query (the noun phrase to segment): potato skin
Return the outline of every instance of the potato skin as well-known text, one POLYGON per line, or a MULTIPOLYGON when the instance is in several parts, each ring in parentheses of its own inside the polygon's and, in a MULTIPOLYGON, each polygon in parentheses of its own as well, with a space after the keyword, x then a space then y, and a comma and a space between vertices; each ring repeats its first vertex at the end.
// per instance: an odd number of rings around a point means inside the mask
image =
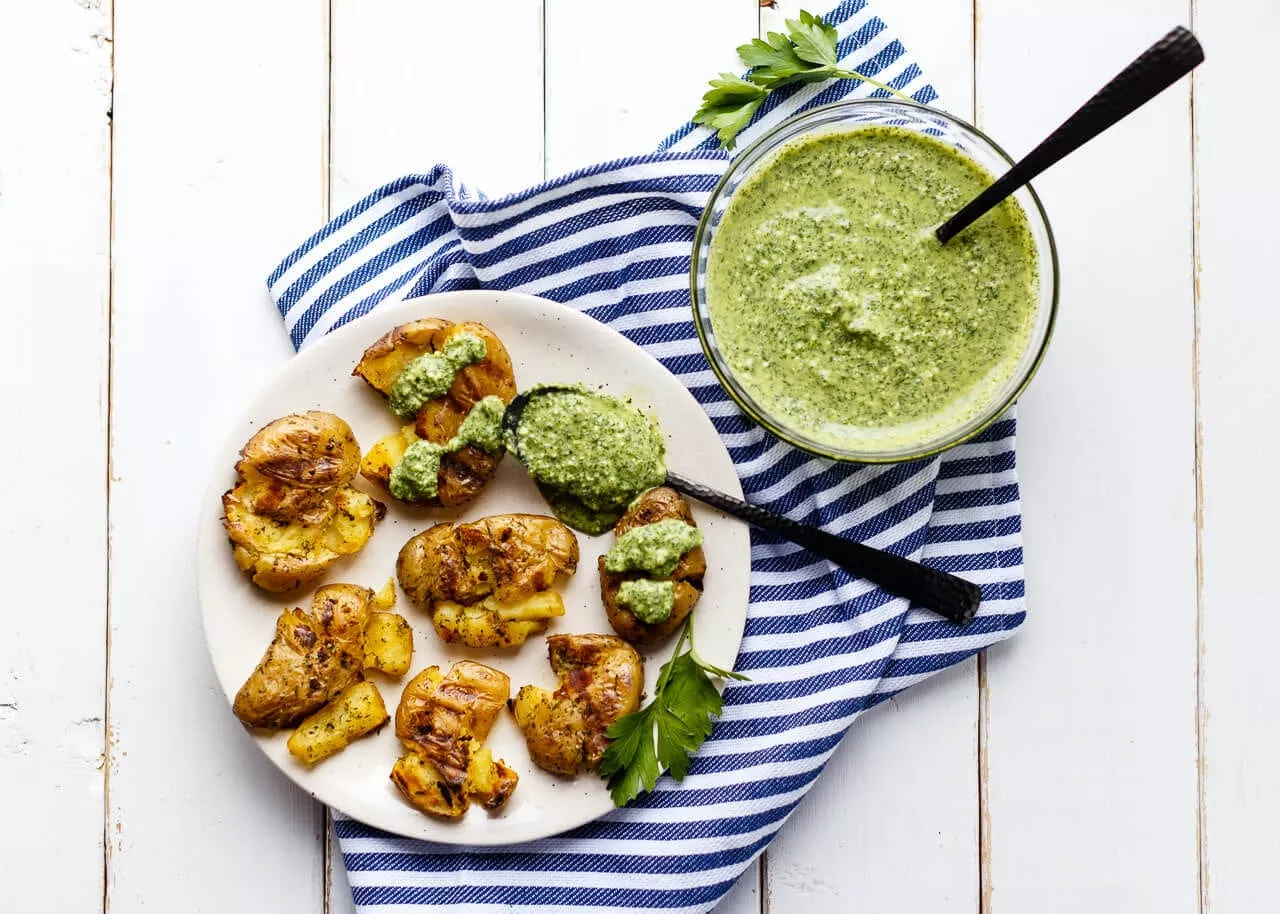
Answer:
POLYGON ((345 484, 355 477, 360 463, 360 448, 348 423, 333 414, 317 411, 310 411, 302 414, 293 414, 271 422, 250 438, 241 452, 243 461, 267 477, 283 483, 306 488, 329 488, 345 484))
POLYGON ((411 601, 431 614, 440 638, 476 647, 507 646, 523 643, 530 633, 545 626, 545 621, 563 610, 548 603, 544 612, 533 614, 515 611, 530 595, 551 589, 558 576, 575 572, 579 555, 576 535, 557 519, 539 515, 511 514, 489 516, 467 524, 437 524, 410 539, 401 550, 397 562, 397 577, 411 601))
MULTIPOLYGON (((465 332, 482 339, 486 345, 486 358, 459 370, 448 393, 423 404, 413 424, 414 435, 443 445, 455 436, 472 407, 486 396, 495 395, 508 404, 516 393, 513 364, 501 340, 485 325, 474 322, 453 323, 439 318, 428 318, 396 327, 369 347, 352 373, 386 396, 407 365, 424 354, 441 350, 452 335, 465 332)), ((494 475, 503 455, 488 453, 472 445, 442 457, 436 498, 417 502, 429 506, 457 506, 471 500, 494 475)), ((361 471, 366 478, 387 490, 393 463, 388 464, 387 455, 394 455, 395 447, 388 447, 367 459, 361 471)), ((402 441, 404 447, 413 440, 409 438, 402 441)))
POLYGON ((386 507, 349 485, 360 465, 360 447, 346 422, 333 414, 314 411, 286 416, 269 423, 247 442, 236 465, 237 485, 223 495, 224 524, 237 565, 258 586, 272 592, 287 592, 323 575, 340 557, 361 550, 386 507))
POLYGON ((369 589, 347 584, 334 584, 321 588, 315 595, 310 613, 299 609, 285 610, 278 619, 275 634, 262 659, 238 692, 233 703, 233 712, 243 722, 251 726, 279 729, 293 726, 335 698, 350 686, 363 679, 364 654, 363 635, 374 593, 369 589))
MULTIPOLYGON (((671 616, 657 624, 645 623, 617 602, 617 595, 623 581, 647 576, 640 572, 613 573, 606 571, 604 555, 598 561, 602 599, 611 625, 626 641, 639 646, 650 646, 663 641, 679 629, 701 596, 706 568, 706 562, 702 547, 698 546, 686 553, 667 580, 675 581, 675 602, 671 616)), ((657 487, 646 492, 632 505, 615 526, 615 535, 620 537, 632 529, 668 519, 677 519, 696 527, 696 522, 687 503, 679 493, 668 487, 657 487)))
POLYGON ((442 818, 458 818, 466 812, 473 798, 489 809, 498 808, 509 798, 519 780, 515 772, 481 746, 511 692, 509 678, 500 671, 473 661, 459 661, 443 676, 438 666, 427 667, 406 685, 395 715, 396 734, 407 751, 394 765, 390 777, 408 803, 419 810, 442 818))
POLYGON ((633 647, 616 636, 599 634, 563 634, 547 637, 549 662, 560 683, 554 693, 530 684, 522 687, 509 705, 536 765, 555 774, 569 776, 597 767, 609 742, 604 731, 618 719, 638 708, 644 683, 642 660, 633 647))
POLYGON ((428 667, 406 684, 395 716, 397 737, 407 744, 423 749, 436 758, 456 757, 457 739, 466 734, 483 743, 510 695, 510 679, 505 673, 481 663, 464 660, 455 663, 446 675, 440 676, 438 667, 428 667))

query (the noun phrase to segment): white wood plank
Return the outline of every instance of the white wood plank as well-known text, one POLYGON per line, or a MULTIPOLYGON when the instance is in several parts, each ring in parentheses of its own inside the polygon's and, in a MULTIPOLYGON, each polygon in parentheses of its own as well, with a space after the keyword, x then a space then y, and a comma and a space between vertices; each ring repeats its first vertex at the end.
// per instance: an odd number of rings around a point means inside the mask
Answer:
POLYGON ((0 0, 0 198, 0 286, 7 328, 0 335, 0 410, 10 445, 0 452, 0 475, 11 481, 0 531, 0 563, 8 572, 0 633, 0 803, 7 825, 0 838, 0 907, 15 911, 97 911, 102 901, 104 693, 106 588, 107 364, 109 262, 109 123, 111 99, 111 32, 109 3, 34 4, 0 0), (55 588, 70 570, 77 587, 65 596, 55 588))
MULTIPOLYGON (((492 196, 536 183, 543 177, 542 4, 525 0, 487 0, 483 4, 449 3, 424 4, 416 0, 333 0, 331 94, 331 194, 335 214, 386 181, 443 163, 454 168, 455 179, 492 196)), ((327 912, 346 914, 354 909, 338 842, 330 833, 327 912)))
POLYGON ((1274 773, 1280 738, 1275 722, 1280 682, 1274 674, 1274 646, 1280 638, 1280 623, 1272 609, 1280 602, 1280 586, 1270 571, 1274 561, 1267 526, 1276 509, 1274 457, 1280 440, 1274 421, 1278 390, 1274 344, 1280 322, 1274 303, 1275 213, 1280 211, 1280 190, 1269 177, 1280 140, 1280 129, 1272 118, 1256 116, 1252 90, 1272 80, 1272 58, 1252 45, 1254 36, 1280 35, 1280 7, 1272 0, 1220 0, 1198 3, 1195 26, 1209 59, 1196 78, 1197 166, 1199 192, 1200 394, 1203 439, 1202 628, 1204 843, 1204 912, 1280 911, 1280 885, 1274 875, 1280 853, 1280 782, 1274 773))
POLYGON ((333 212, 338 212, 381 184, 405 174, 425 172, 438 162, 453 166, 456 180, 492 196, 536 183, 543 175, 542 4, 531 0, 484 0, 478 3, 407 0, 333 0, 332 157, 333 212))
POLYGON ((196 603, 194 563, 196 517, 211 468, 208 456, 235 411, 291 352, 265 291, 265 278, 275 261, 324 218, 327 38, 324 0, 227 0, 214 4, 180 4, 156 0, 119 0, 116 16, 113 447, 110 690, 111 749, 108 910, 114 914, 142 911, 266 911, 319 914, 323 906, 321 812, 262 757, 230 713, 207 660, 196 603))
MULTIPOLYGON (((1197 910, 1195 686, 1196 652, 1194 436, 1189 89, 1184 82, 1036 181, 1057 235, 1063 277, 1060 321, 1047 361, 1020 408, 1020 455, 1030 618, 1020 637, 989 652, 989 860, 988 914, 1139 910, 1183 914, 1197 910)), ((1070 4, 1013 0, 980 0, 978 30, 979 123, 1016 156, 1026 151, 1143 49, 1187 15, 1186 0, 1083 0, 1070 4)))
POLYGON ((971 912, 978 907, 977 687, 973 660, 945 671, 867 713, 853 727, 819 780, 768 851, 767 911, 779 914, 802 910, 825 911, 971 912))
MULTIPOLYGON (((977 750, 978 704, 976 661, 970 660, 913 688, 861 718, 769 852, 767 887, 770 911, 816 910, 898 911, 906 914, 977 910, 979 890, 979 826, 977 750)), ((969 0, 881 0, 875 8, 941 93, 940 106, 965 118, 972 115, 973 58, 972 6, 969 0)), ((783 2, 766 26, 775 29, 805 3, 783 2)))
POLYGON ((673 7, 643 3, 600 3, 595 0, 546 0, 547 32, 546 54, 547 142, 547 171, 552 176, 597 162, 650 151, 697 110, 708 80, 721 71, 741 71, 734 48, 758 35, 758 0, 702 0, 673 7))

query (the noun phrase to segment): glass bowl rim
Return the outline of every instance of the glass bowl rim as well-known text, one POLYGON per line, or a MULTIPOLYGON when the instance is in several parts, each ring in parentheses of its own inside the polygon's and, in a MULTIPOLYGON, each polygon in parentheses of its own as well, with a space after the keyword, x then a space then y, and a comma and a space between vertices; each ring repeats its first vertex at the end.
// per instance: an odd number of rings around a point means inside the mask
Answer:
MULTIPOLYGON (((1050 264, 1051 291, 1048 320, 1034 357, 1009 393, 971 430, 962 429, 919 448, 899 453, 853 452, 805 439, 747 401, 736 388, 732 372, 710 340, 699 304, 703 302, 698 289, 699 258, 714 207, 729 181, 752 154, 771 144, 778 149, 786 143, 775 142, 779 133, 791 130, 798 124, 832 112, 874 105, 904 108, 914 117, 921 113, 940 118, 973 134, 1011 167, 1016 162, 1002 147, 972 123, 951 113, 916 102, 887 98, 862 98, 843 100, 819 106, 788 117, 734 155, 710 194, 695 231, 690 262, 690 301, 696 333, 703 352, 722 389, 745 414, 776 437, 809 454, 842 462, 861 464, 891 464, 932 457, 974 438, 997 422, 1025 391, 1042 363, 1055 328, 1059 306, 1060 280, 1059 260, 1055 236, 1041 199, 1031 183, 1024 185, 1045 232, 1050 264)), ((799 131, 786 139, 800 138, 805 131, 799 131)))

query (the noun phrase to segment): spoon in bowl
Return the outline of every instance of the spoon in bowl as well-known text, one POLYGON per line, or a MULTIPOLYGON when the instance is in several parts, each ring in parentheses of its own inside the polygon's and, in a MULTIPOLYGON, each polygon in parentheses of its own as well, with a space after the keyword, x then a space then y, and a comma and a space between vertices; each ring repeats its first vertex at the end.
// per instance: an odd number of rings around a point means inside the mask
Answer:
MULTIPOLYGON (((668 472, 664 484, 679 492, 797 544, 845 569, 852 574, 868 579, 883 589, 938 613, 951 622, 962 625, 972 620, 979 606, 981 594, 977 585, 952 575, 896 555, 849 540, 815 527, 800 523, 677 474, 668 472)), ((503 428, 514 456, 524 464, 519 447, 519 426, 524 410, 534 396, 574 391, 569 387, 544 386, 518 394, 507 407, 503 420, 503 428)))
POLYGON ((943 245, 1039 174, 1141 107, 1204 61, 1204 51, 1195 36, 1187 29, 1180 26, 1170 31, 1109 82, 1039 145, 934 232, 938 240, 943 245))

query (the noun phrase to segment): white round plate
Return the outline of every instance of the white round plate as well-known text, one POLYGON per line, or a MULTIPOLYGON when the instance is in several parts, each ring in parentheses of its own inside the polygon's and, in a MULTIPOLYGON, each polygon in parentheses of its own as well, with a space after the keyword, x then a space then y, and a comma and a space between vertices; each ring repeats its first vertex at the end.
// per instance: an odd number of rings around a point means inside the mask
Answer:
MULTIPOLYGON (((632 400, 658 417, 666 435, 668 467, 732 494, 742 494, 734 467, 710 420, 687 390, 653 358, 619 334, 587 316, 559 304, 531 296, 496 292, 459 292, 430 296, 385 306, 329 334, 293 358, 247 408, 221 450, 203 508, 198 539, 198 590, 205 631, 217 676, 231 700, 270 644, 278 613, 295 605, 307 608, 318 585, 344 581, 378 589, 393 575, 397 553, 409 538, 434 523, 515 512, 550 513, 544 501, 517 461, 508 456, 481 495, 461 509, 409 509, 381 495, 389 510, 363 551, 336 564, 321 581, 285 595, 271 595, 251 584, 236 568, 221 522, 220 495, 234 484, 234 467, 240 447, 265 423, 287 414, 314 409, 332 412, 347 420, 365 450, 399 424, 381 396, 350 373, 367 346, 396 325, 428 317, 485 322, 503 340, 513 360, 520 389, 542 382, 580 382, 632 400)), ((399 835, 455 844, 486 845, 513 843, 556 834, 598 818, 613 808, 606 785, 593 772, 564 780, 533 766, 521 735, 509 714, 502 714, 486 743, 519 774, 519 785, 503 809, 493 815, 474 805, 459 822, 438 821, 405 805, 388 777, 400 749, 391 724, 308 770, 286 751, 287 731, 250 730, 260 748, 292 780, 321 801, 355 819, 399 835)), ((750 562, 749 535, 744 523, 693 502, 708 562, 704 593, 693 615, 698 653, 713 664, 731 669, 741 641, 747 610, 750 562)), ((513 692, 527 682, 554 688, 543 637, 535 636, 518 649, 480 650, 443 644, 425 615, 399 591, 397 608, 413 624, 415 653, 410 673, 401 681, 370 671, 393 715, 405 680, 427 666, 471 657, 509 674, 513 692)), ((595 538, 579 533, 580 557, 577 575, 559 587, 567 610, 546 633, 611 632, 599 595, 597 559, 614 541, 609 533, 595 538)), ((670 655, 673 640, 645 654, 646 694, 651 696, 659 668, 670 655)), ((375 494, 363 479, 355 484, 375 494)))

